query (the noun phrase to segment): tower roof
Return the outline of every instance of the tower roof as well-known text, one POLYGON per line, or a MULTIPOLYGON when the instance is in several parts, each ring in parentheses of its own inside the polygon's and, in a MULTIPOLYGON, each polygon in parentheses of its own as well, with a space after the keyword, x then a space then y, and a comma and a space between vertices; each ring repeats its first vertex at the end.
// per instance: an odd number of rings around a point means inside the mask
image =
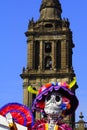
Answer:
POLYGON ((61 19, 61 15, 62 11, 60 2, 58 1, 60 0, 42 0, 42 2, 40 8, 40 20, 44 20, 53 19, 61 19))

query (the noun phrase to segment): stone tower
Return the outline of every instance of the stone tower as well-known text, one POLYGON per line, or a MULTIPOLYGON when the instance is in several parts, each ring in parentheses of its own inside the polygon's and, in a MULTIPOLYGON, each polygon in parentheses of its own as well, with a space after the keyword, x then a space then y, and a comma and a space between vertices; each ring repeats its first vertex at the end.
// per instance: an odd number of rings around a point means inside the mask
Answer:
MULTIPOLYGON (((28 26, 28 30, 25 34, 27 38, 27 64, 26 68, 23 68, 23 73, 22 71, 21 77, 23 80, 23 92, 24 96, 23 99, 24 99, 23 103, 28 106, 31 107, 32 103, 32 101, 35 96, 28 92, 27 88, 30 84, 33 88, 38 89, 43 84, 45 84, 53 80, 60 81, 65 81, 68 83, 70 83, 75 75, 73 68, 72 61, 72 57, 74 44, 72 38, 72 32, 70 28, 70 25, 69 20, 61 17, 62 9, 59 0, 42 0, 42 2, 40 8, 40 16, 37 21, 34 21, 32 18, 29 22, 28 26)), ((68 118, 69 121, 74 121, 74 115, 73 115, 71 120, 71 117, 68 118)), ((77 87, 77 85, 75 85, 72 91, 76 92, 75 91, 77 87)))

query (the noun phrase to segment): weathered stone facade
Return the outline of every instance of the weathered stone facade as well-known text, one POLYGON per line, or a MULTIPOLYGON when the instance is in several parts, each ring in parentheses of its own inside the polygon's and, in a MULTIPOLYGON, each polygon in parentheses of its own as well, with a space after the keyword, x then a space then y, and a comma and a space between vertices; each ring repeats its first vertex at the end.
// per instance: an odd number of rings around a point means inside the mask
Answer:
POLYGON ((75 122, 75 126, 74 130, 87 130, 87 122, 86 122, 82 119, 85 117, 81 114, 83 113, 81 111, 79 118, 81 119, 77 122, 75 122))
MULTIPOLYGON (((59 1, 57 0, 42 0, 42 2, 40 8, 40 18, 36 21, 35 21, 32 19, 29 21, 28 30, 25 34, 27 38, 27 64, 26 68, 23 68, 23 73, 22 71, 21 77, 23 80, 23 91, 24 95, 23 99, 24 99, 23 103, 28 106, 31 107, 32 103, 32 101, 35 96, 30 93, 29 93, 27 89, 30 84, 34 89, 39 89, 42 84, 45 84, 53 80, 60 81, 64 81, 68 83, 70 83, 75 75, 73 68, 72 59, 73 50, 74 44, 72 38, 72 32, 70 28, 70 23, 68 19, 62 19, 61 15, 62 11, 61 5, 59 1)), ((73 116, 66 119, 67 120, 74 122, 75 120, 75 116, 73 113, 73 116)), ((76 88, 77 88, 77 84, 74 86, 72 91, 75 92, 76 88)))

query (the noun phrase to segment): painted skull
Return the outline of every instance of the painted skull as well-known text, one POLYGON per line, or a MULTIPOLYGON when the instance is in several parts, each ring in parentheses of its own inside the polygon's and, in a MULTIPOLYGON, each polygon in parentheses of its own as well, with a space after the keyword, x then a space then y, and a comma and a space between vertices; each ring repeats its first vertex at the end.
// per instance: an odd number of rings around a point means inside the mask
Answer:
POLYGON ((59 94, 55 92, 50 93, 52 94, 48 94, 45 100, 45 106, 44 110, 46 114, 53 115, 55 115, 60 116, 62 113, 62 96, 59 94))

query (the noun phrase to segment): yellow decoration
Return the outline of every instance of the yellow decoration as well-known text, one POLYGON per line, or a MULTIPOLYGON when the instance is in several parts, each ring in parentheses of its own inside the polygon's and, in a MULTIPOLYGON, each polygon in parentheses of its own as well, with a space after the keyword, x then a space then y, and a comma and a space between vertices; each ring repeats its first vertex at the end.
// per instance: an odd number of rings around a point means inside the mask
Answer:
POLYGON ((58 130, 58 125, 55 125, 54 130, 58 130))
POLYGON ((9 128, 13 127, 14 125, 15 124, 11 123, 9 124, 9 128))
POLYGON ((38 94, 38 91, 33 89, 31 86, 28 86, 28 91, 33 94, 38 94))
MULTIPOLYGON (((45 130, 49 130, 49 124, 47 122, 45 125, 45 130)), ((58 130, 58 125, 55 125, 54 128, 54 130, 58 130)))
POLYGON ((45 126, 45 130, 48 130, 48 123, 46 123, 45 126))
POLYGON ((73 81, 71 81, 71 83, 69 85, 70 90, 75 84, 76 82, 76 76, 75 78, 74 76, 73 81))
POLYGON ((18 130, 15 123, 10 123, 9 126, 10 130, 18 130))

